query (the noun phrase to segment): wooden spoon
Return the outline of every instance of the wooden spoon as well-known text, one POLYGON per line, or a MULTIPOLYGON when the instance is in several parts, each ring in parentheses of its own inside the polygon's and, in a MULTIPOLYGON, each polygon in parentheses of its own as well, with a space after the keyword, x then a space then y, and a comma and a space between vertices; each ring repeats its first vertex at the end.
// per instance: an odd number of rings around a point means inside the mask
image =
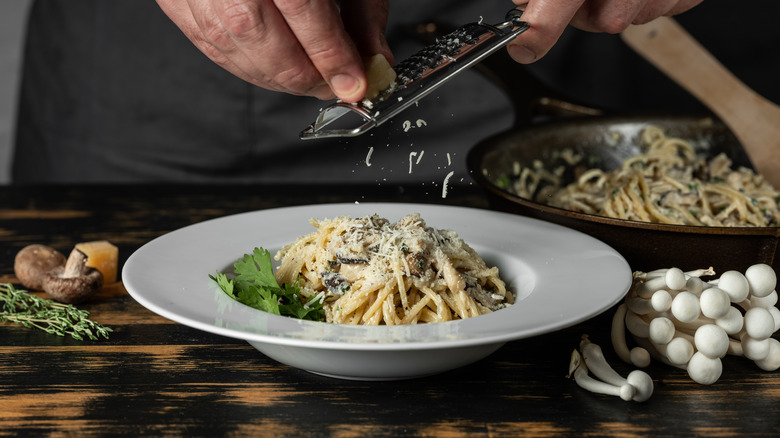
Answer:
POLYGON ((639 54, 696 97, 718 116, 731 129, 742 144, 757 171, 776 188, 780 190, 780 107, 762 97, 748 87, 730 72, 674 20, 667 17, 661 17, 643 25, 632 25, 622 33, 622 39, 639 54))

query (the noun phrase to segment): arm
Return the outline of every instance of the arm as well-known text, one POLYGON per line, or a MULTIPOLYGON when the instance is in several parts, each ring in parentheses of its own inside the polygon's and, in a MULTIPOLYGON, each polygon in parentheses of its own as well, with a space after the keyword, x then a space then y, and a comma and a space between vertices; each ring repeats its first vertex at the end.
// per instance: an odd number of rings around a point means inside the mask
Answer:
POLYGON ((271 90, 328 99, 335 96, 349 102, 359 101, 364 95, 367 85, 362 59, 380 52, 392 61, 392 55, 384 37, 388 5, 386 0, 259 0, 156 0, 159 6, 193 43, 201 51, 213 61, 235 75, 253 84, 271 90))
POLYGON ((569 24, 583 30, 593 32, 620 33, 631 24, 644 24, 660 16, 667 16, 679 14, 699 4, 703 0, 512 0, 524 11, 523 19, 531 24, 531 28, 510 44, 508 50, 513 59, 520 63, 532 63, 545 55, 555 43, 569 24))

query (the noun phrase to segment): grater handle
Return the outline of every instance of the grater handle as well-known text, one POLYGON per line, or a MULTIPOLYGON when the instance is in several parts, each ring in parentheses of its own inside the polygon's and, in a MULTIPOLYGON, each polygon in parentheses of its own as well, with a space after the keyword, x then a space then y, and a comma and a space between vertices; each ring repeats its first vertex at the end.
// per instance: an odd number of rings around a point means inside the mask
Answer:
POLYGON ((306 139, 358 136, 389 120, 421 99, 460 73, 466 70, 501 48, 530 27, 526 22, 522 21, 522 11, 513 8, 506 14, 504 22, 494 25, 483 24, 482 22, 464 25, 403 61, 394 68, 398 76, 394 88, 389 92, 371 101, 367 100, 353 104, 338 101, 323 109, 312 124, 299 134, 301 139, 306 139), (349 115, 352 120, 345 120, 349 115))

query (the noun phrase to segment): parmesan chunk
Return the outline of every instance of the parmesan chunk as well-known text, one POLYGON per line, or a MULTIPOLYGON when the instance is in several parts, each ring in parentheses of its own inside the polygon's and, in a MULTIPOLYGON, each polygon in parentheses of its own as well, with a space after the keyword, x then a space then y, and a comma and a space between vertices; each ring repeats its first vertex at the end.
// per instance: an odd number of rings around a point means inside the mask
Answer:
POLYGON ((365 99, 371 100, 390 87, 396 81, 396 73, 390 65, 386 58, 381 54, 376 54, 369 59, 365 65, 367 80, 367 89, 365 99))
POLYGON ((118 248, 106 240, 99 241, 83 242, 75 245, 75 249, 79 250, 87 256, 86 266, 92 267, 100 271, 103 276, 104 284, 110 284, 117 281, 118 261, 118 248))

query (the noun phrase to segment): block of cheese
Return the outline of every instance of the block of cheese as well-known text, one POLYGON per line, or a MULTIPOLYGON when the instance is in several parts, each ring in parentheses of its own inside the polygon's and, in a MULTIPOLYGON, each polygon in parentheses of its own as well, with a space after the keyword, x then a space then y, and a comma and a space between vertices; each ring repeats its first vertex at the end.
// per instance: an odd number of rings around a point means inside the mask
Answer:
POLYGON ((383 54, 376 54, 369 59, 365 64, 367 80, 367 90, 365 98, 371 100, 387 89, 395 82, 397 75, 383 54))
POLYGON ((76 244, 75 248, 84 253, 87 257, 86 265, 97 269, 102 273, 104 280, 104 284, 110 284, 117 281, 118 259, 118 248, 106 240, 98 241, 84 242, 76 244))

